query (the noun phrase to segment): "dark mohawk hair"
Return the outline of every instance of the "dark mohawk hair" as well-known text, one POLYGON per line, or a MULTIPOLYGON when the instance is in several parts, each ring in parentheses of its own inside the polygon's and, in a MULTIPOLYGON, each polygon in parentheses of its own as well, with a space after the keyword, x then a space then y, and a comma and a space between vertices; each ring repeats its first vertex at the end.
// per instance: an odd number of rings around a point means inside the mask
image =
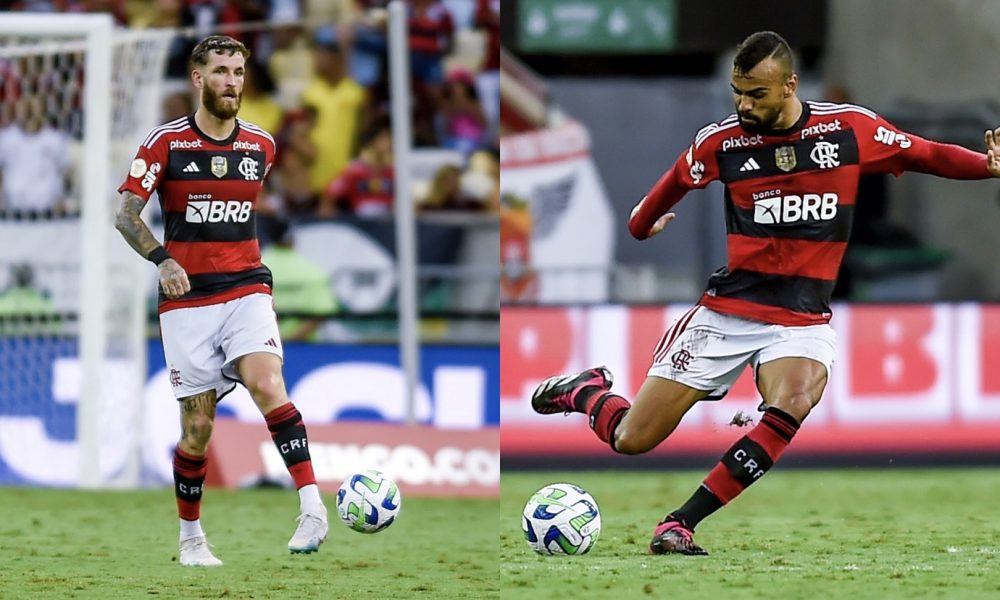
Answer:
POLYGON ((767 58, 774 58, 780 63, 786 77, 794 72, 794 60, 788 43, 779 35, 771 31, 762 31, 753 34, 746 38, 739 46, 733 62, 734 68, 737 74, 744 75, 748 73, 762 61, 767 58))

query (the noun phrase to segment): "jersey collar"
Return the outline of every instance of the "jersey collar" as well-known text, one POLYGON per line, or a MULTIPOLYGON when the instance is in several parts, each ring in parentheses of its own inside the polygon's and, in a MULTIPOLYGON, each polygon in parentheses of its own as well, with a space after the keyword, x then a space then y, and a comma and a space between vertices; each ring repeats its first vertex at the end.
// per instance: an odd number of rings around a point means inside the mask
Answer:
POLYGON ((811 116, 811 113, 809 103, 801 100, 802 110, 800 117, 790 128, 760 132, 764 135, 776 137, 784 137, 790 135, 795 132, 802 129, 806 124, 811 116))
POLYGON ((240 127, 238 118, 235 121, 235 126, 231 134, 224 139, 220 140, 211 137, 201 130, 195 122, 194 113, 193 113, 188 116, 188 122, 192 129, 200 138, 209 143, 220 146, 226 146, 232 144, 236 139, 240 132, 240 127))

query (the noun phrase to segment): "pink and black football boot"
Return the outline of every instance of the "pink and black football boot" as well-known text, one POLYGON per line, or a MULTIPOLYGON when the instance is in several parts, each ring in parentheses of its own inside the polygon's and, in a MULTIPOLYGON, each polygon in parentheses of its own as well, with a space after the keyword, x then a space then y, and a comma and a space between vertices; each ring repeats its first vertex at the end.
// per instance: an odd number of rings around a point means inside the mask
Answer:
POLYGON ((708 555, 708 552, 694 542, 693 537, 693 532, 678 521, 666 521, 661 523, 655 528, 653 537, 649 547, 650 554, 669 554, 674 553, 688 555, 708 555))
POLYGON ((613 377, 610 371, 606 367, 602 366, 585 370, 575 374, 556 376, 547 379, 538 386, 532 396, 532 406, 535 411, 541 414, 546 414, 578 412, 575 403, 576 396, 583 388, 595 386, 607 391, 612 387, 613 377))

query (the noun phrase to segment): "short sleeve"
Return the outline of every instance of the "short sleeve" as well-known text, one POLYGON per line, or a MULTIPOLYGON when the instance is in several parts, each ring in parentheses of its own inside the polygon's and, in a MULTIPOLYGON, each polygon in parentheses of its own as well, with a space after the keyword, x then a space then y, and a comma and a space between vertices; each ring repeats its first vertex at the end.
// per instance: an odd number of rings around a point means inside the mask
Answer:
POLYGON ((147 201, 151 195, 160 185, 166 170, 166 162, 167 156, 165 136, 160 136, 150 148, 144 145, 140 146, 138 151, 130 166, 126 179, 118 189, 119 193, 129 191, 139 196, 147 201))

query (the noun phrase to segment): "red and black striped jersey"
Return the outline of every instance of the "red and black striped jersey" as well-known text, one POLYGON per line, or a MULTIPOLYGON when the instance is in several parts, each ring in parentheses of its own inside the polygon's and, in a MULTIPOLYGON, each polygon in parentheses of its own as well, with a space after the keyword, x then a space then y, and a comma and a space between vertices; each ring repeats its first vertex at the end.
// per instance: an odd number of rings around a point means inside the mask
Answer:
POLYGON ((140 146, 126 179, 118 190, 132 192, 147 200, 157 190, 164 220, 164 247, 186 271, 192 290, 179 299, 167 299, 161 292, 159 307, 161 313, 171 309, 220 303, 257 292, 270 293, 272 280, 270 271, 261 262, 255 222, 257 198, 274 161, 275 145, 273 138, 260 128, 239 118, 231 135, 223 140, 215 140, 199 130, 192 115, 165 124, 152 130, 140 146))
POLYGON ((863 174, 916 171, 958 179, 988 179, 985 156, 956 146, 933 142, 901 131, 871 110, 851 104, 804 102, 802 116, 790 129, 759 134, 744 131, 735 114, 701 129, 690 146, 643 200, 628 226, 635 237, 644 239, 655 220, 669 210, 688 190, 703 188, 715 179, 724 183, 728 263, 713 274, 699 303, 716 311, 768 323, 797 326, 825 323, 831 319, 830 303, 835 281, 849 240, 859 177, 863 174))

